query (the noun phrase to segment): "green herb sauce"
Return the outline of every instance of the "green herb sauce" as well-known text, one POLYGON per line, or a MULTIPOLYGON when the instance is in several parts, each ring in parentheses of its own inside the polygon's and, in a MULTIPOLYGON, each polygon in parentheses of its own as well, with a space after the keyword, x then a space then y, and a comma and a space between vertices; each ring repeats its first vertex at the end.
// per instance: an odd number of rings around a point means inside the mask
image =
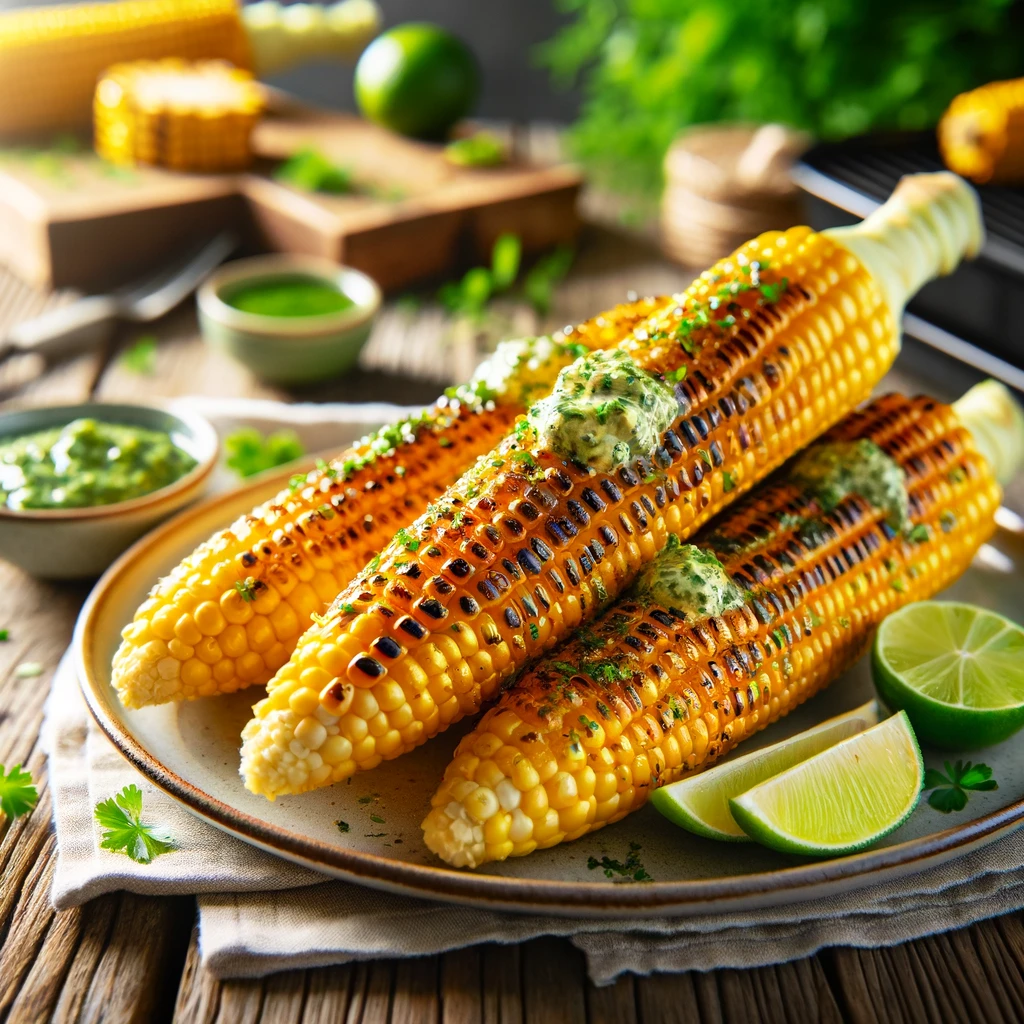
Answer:
POLYGON ((677 610, 691 617, 714 617, 739 608, 744 604, 743 593, 727 574, 721 562, 710 552, 689 544, 680 544, 673 534, 666 549, 641 572, 635 584, 635 593, 642 602, 677 610))
POLYGON ((908 498, 904 475, 901 467, 871 440, 862 439, 855 441, 826 443, 812 446, 797 459, 787 474, 790 480, 808 492, 826 513, 833 510, 850 495, 858 495, 876 508, 885 512, 888 524, 894 529, 903 529, 908 521, 908 498))
POLYGON ((602 472, 607 472, 635 457, 650 454, 679 413, 678 402, 670 388, 640 368, 621 350, 592 352, 562 370, 550 395, 536 403, 529 412, 530 421, 538 433, 540 445, 563 457, 602 472))
POLYGON ((225 294, 224 301, 229 305, 243 312, 264 316, 285 318, 319 316, 338 312, 353 306, 353 300, 329 281, 314 277, 295 275, 284 275, 243 284, 225 294))
POLYGON ((79 508, 106 505, 146 495, 179 479, 196 465, 195 459, 176 445, 167 433, 83 418, 73 421, 64 427, 42 431, 0 443, 0 504, 14 510, 79 508))

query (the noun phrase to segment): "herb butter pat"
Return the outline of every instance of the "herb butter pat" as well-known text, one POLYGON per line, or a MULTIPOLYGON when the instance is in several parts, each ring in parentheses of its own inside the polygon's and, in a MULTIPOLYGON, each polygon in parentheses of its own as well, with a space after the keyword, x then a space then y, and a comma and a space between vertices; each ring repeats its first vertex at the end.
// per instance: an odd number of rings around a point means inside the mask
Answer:
POLYGON ((742 592, 727 574, 721 562, 710 552, 689 544, 680 544, 673 534, 661 555, 641 572, 635 584, 636 594, 640 600, 684 613, 688 617, 714 617, 741 607, 744 602, 742 592))
POLYGON ((908 520, 908 498, 903 471, 897 463, 872 441, 862 439, 856 441, 823 443, 811 447, 794 462, 788 475, 792 482, 809 492, 826 513, 833 510, 850 495, 858 495, 876 508, 885 512, 888 525, 897 530, 904 528, 908 520))
POLYGON ((650 455, 679 413, 678 401, 669 387, 636 365, 625 352, 614 350, 590 353, 562 370, 550 395, 536 403, 529 412, 529 420, 537 432, 540 445, 562 457, 601 472, 608 472, 633 458, 650 455))
POLYGON ((527 405, 540 392, 547 392, 554 368, 566 366, 587 350, 580 344, 556 341, 549 335, 501 341, 493 353, 478 366, 471 381, 465 385, 452 389, 449 396, 473 404, 490 401, 518 405, 527 405))

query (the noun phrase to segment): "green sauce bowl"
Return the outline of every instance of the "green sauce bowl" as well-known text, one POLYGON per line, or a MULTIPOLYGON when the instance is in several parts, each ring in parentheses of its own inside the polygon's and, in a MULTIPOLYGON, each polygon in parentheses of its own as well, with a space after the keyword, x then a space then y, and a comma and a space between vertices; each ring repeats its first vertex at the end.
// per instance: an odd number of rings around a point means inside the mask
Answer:
POLYGON ((17 565, 32 576, 51 579, 86 579, 98 577, 124 550, 152 527, 201 497, 216 462, 219 446, 216 431, 204 417, 187 410, 137 405, 91 402, 78 405, 27 408, 0 413, 0 442, 64 426, 77 419, 88 418, 107 423, 139 427, 168 434, 174 444, 195 459, 195 466, 172 482, 140 496, 107 504, 71 508, 15 509, 0 505, 0 558, 17 565))
MULTIPOLYGON (((361 272, 318 257, 287 254, 273 254, 234 261, 219 268, 200 288, 197 299, 201 332, 207 342, 250 368, 263 381, 285 385, 312 383, 333 378, 354 367, 381 305, 381 290, 371 278, 361 272), (282 313, 291 309, 278 293, 291 282, 333 288, 350 301, 341 309, 304 315, 274 315, 237 308, 232 302, 240 295, 250 297, 264 286, 268 294, 265 308, 275 308, 282 313)), ((314 298, 317 288, 307 288, 306 302, 314 298)))

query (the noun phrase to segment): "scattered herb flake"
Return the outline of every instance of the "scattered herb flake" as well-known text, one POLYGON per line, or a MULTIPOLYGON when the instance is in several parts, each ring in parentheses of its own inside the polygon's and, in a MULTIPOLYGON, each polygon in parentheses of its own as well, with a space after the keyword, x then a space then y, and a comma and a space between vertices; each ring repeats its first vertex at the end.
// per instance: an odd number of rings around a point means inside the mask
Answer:
POLYGON ((606 878, 613 879, 616 875, 626 880, 638 882, 654 881, 643 866, 639 857, 641 847, 639 843, 630 842, 628 855, 624 863, 604 855, 600 860, 592 856, 588 858, 587 866, 589 870, 602 869, 606 878))
POLYGON ((234 587, 241 597, 243 601, 250 602, 254 601, 256 596, 255 590, 256 580, 251 576, 242 581, 236 581, 234 587))
POLYGON ((370 820, 377 824, 384 824, 385 820, 380 816, 375 814, 370 814, 370 820))
POLYGON ((350 832, 350 826, 348 822, 341 820, 334 822, 340 833, 345 834, 350 832))
POLYGON ((0 629, 0 642, 5 642, 9 640, 9 629, 0 629))
POLYGON ((539 628, 536 623, 531 622, 529 625, 529 629, 532 640, 536 642, 539 638, 539 628))
POLYGON ((44 668, 40 662, 32 661, 20 663, 14 670, 14 677, 17 679, 25 679, 34 678, 42 675, 44 668))

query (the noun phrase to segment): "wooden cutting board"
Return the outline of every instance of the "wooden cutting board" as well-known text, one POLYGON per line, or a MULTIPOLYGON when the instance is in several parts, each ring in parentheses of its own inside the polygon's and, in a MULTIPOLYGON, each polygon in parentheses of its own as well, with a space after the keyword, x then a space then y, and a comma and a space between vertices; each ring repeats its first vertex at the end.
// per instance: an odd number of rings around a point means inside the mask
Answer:
POLYGON ((485 262, 495 239, 505 231, 516 233, 529 253, 572 240, 580 226, 575 206, 581 176, 572 166, 537 166, 518 161, 493 169, 457 168, 445 161, 440 147, 405 139, 352 115, 316 110, 275 92, 267 116, 254 131, 255 166, 243 174, 188 175, 153 168, 115 169, 69 142, 45 149, 0 149, 0 259, 33 285, 94 290, 121 284, 173 257, 178 250, 231 226, 256 247, 324 256, 362 269, 390 290, 472 261, 485 262), (281 160, 311 145, 351 173, 357 190, 337 196, 303 192, 275 180, 272 174, 281 160))

